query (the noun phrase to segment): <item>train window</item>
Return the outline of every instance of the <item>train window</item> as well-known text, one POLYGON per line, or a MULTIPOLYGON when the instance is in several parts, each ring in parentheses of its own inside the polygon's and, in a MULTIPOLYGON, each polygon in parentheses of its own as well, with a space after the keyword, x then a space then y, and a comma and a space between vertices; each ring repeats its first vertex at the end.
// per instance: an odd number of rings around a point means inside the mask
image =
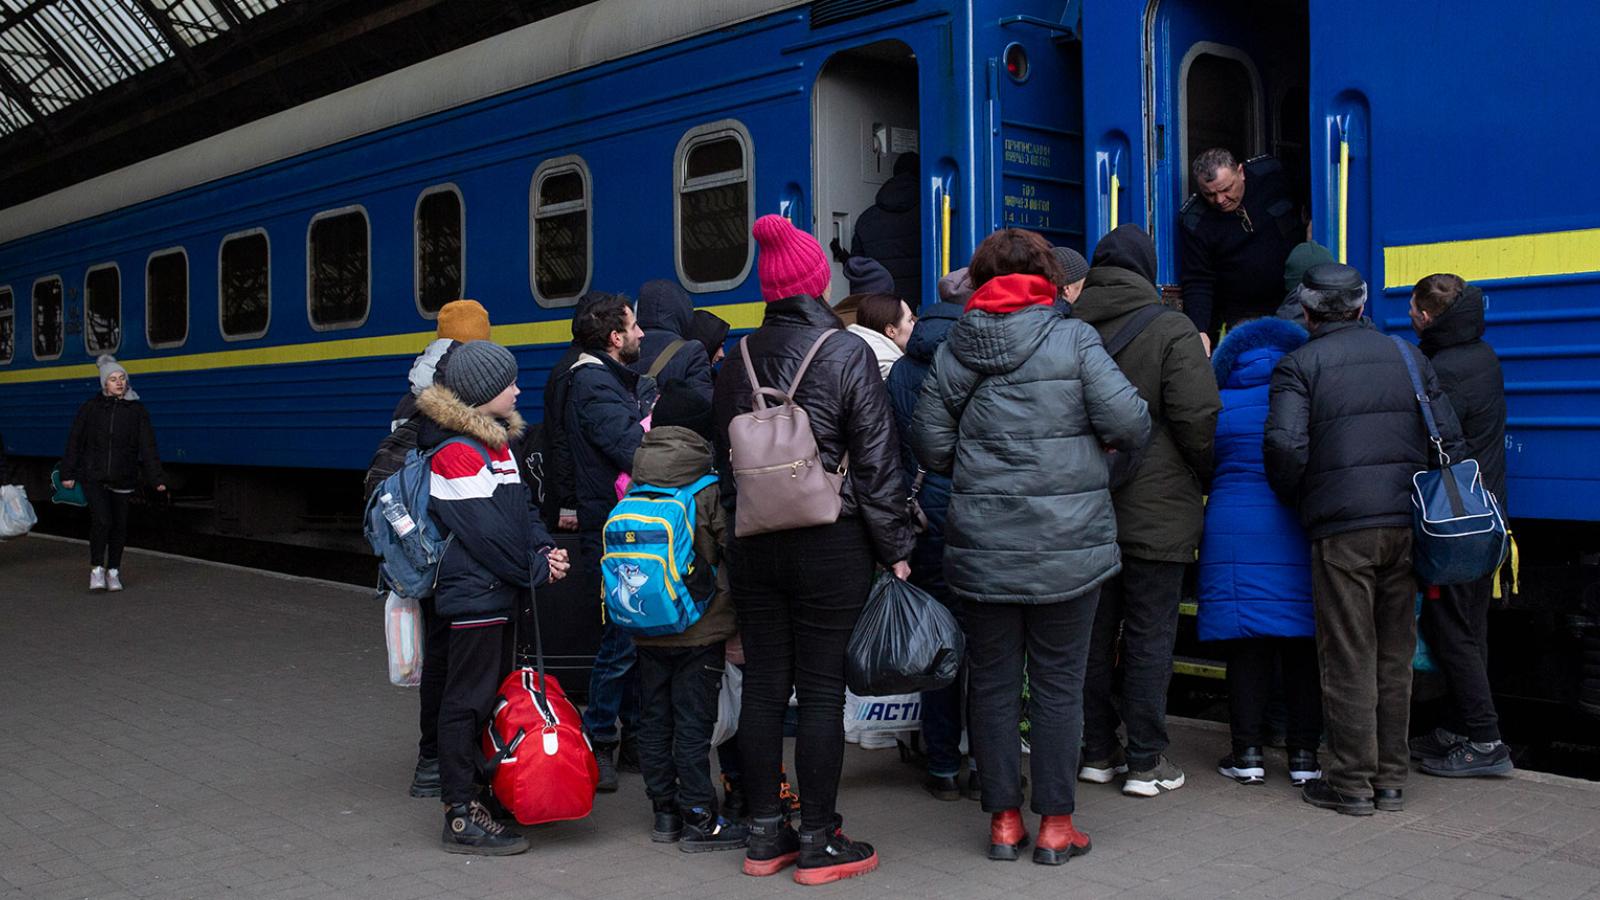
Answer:
POLYGON ((584 161, 575 155, 546 160, 534 172, 531 191, 532 224, 530 237, 531 281, 536 302, 545 307, 570 306, 588 289, 592 273, 592 241, 590 191, 590 174, 584 161))
POLYGON ((451 184, 425 190, 419 198, 415 212, 416 300, 419 311, 425 318, 434 318, 444 303, 462 298, 464 290, 464 207, 459 189, 451 184))
POLYGON ((258 338, 266 333, 270 319, 270 252, 269 239, 264 229, 232 234, 224 238, 219 250, 219 326, 224 340, 238 340, 258 338))
POLYGON ((8 364, 13 361, 15 346, 15 315, 13 291, 8 287, 0 287, 0 364, 8 364))
POLYGON ((112 263, 91 268, 85 276, 84 329, 85 350, 91 355, 116 352, 120 345, 121 333, 120 328, 121 308, 120 285, 120 270, 116 264, 112 263))
POLYGON ((312 326, 318 330, 358 327, 366 321, 370 304, 370 236, 366 211, 358 206, 320 213, 312 221, 308 235, 308 293, 309 315, 312 326))
POLYGON ((750 232, 754 216, 754 196, 750 188, 753 166, 750 136, 742 124, 734 120, 725 120, 691 129, 678 144, 674 166, 676 177, 676 261, 679 278, 691 291, 711 291, 732 288, 744 280, 754 258, 754 247, 750 232))
POLYGON ((35 360, 51 360, 59 358, 62 354, 64 339, 63 289, 61 277, 53 276, 35 281, 32 289, 33 329, 33 346, 35 360))
MULTIPOLYGON (((1227 148, 1241 161, 1262 152, 1262 106, 1260 77, 1250 59, 1241 50, 1209 42, 1200 42, 1190 49, 1182 65, 1181 86, 1182 157, 1185 162, 1183 176, 1187 185, 1189 163, 1204 150, 1214 147, 1227 148)), ((1189 193, 1198 187, 1189 185, 1189 193)))
POLYGON ((180 346, 186 341, 188 332, 189 292, 187 255, 185 250, 179 248, 153 254, 147 262, 146 277, 146 333, 148 345, 152 348, 167 348, 180 346))

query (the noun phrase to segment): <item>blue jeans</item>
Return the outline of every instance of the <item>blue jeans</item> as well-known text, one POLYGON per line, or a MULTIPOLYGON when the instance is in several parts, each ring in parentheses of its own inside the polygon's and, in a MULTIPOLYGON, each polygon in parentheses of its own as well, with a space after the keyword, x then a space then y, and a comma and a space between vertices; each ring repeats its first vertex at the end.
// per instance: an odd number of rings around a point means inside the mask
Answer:
MULTIPOLYGON (((583 712, 583 725, 592 742, 599 744, 619 743, 618 719, 624 732, 636 733, 640 712, 640 692, 635 649, 631 636, 617 628, 608 621, 604 626, 601 642, 594 661, 589 684, 588 703, 583 712)), ((600 538, 598 533, 584 533, 581 538, 583 556, 581 573, 592 585, 589 595, 600 599, 600 538)))

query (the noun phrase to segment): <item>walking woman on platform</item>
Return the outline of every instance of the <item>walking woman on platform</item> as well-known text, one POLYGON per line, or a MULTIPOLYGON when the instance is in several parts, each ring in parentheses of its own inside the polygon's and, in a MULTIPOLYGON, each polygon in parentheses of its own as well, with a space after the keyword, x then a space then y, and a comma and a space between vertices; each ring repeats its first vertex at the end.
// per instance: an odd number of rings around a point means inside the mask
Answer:
POLYGON ((141 482, 162 493, 166 488, 149 415, 129 384, 128 373, 111 355, 103 355, 97 360, 101 390, 80 407, 70 433, 61 466, 62 486, 69 489, 81 480, 91 516, 90 543, 90 590, 120 591, 123 587, 120 577, 121 558, 126 541, 130 498, 141 482))

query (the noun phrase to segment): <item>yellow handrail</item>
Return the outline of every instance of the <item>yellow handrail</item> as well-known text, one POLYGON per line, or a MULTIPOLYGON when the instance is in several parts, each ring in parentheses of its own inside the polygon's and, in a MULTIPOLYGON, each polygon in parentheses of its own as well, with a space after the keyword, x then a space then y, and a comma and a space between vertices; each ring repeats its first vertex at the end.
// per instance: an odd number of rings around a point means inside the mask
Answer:
POLYGON ((1338 259, 1340 263, 1347 263, 1348 237, 1349 142, 1347 137, 1341 137, 1340 148, 1339 187, 1339 214, 1338 259))
POLYGON ((1109 230, 1115 230, 1118 226, 1119 213, 1118 206, 1118 196, 1120 189, 1120 178, 1114 169, 1110 177, 1110 199, 1109 230))
POLYGON ((951 232, 952 210, 949 193, 941 191, 941 217, 942 221, 941 238, 941 261, 940 272, 941 276, 951 271, 951 232))

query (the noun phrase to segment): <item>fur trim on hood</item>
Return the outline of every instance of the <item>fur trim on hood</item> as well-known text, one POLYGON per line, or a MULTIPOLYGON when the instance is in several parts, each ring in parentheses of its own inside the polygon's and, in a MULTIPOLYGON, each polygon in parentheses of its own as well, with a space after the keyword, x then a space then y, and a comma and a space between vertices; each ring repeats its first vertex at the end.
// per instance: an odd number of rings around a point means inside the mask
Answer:
POLYGON ((1287 354, 1305 344, 1310 338, 1304 328, 1292 322, 1275 318, 1261 318, 1244 322, 1229 330, 1210 359, 1219 387, 1226 386, 1237 362, 1247 352, 1255 349, 1270 348, 1287 354))
POLYGON ((509 419, 503 422, 474 407, 469 407, 447 388, 436 384, 424 389, 417 399, 418 410, 445 430, 462 434, 477 440, 492 449, 504 449, 512 439, 520 438, 525 428, 524 419, 514 411, 509 419))

